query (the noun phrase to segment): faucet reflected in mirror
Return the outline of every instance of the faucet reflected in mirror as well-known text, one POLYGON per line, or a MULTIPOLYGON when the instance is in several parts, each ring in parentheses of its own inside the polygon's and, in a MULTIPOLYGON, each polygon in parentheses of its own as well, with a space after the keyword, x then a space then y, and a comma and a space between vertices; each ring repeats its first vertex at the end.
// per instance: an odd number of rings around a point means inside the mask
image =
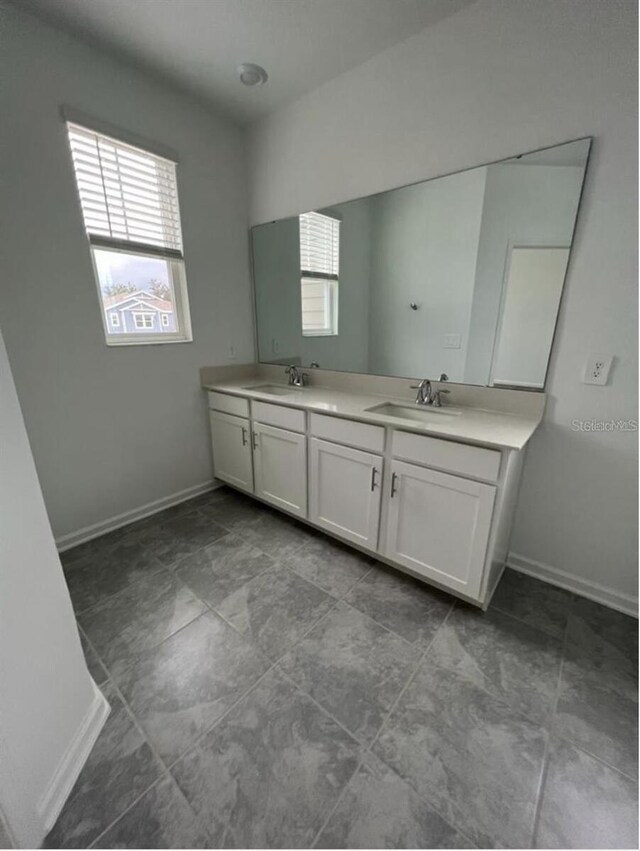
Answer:
POLYGON ((259 362, 297 365, 297 369, 322 365, 323 369, 403 377, 436 376, 444 370, 453 382, 543 391, 591 141, 583 139, 254 227, 252 241, 259 362))

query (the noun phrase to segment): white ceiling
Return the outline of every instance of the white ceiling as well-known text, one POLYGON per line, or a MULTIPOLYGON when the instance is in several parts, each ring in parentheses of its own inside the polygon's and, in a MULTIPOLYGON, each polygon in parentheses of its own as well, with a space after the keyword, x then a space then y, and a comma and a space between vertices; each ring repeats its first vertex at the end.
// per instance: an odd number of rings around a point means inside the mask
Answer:
POLYGON ((220 107, 240 123, 248 123, 363 62, 379 52, 471 4, 475 0, 20 0, 20 6, 95 44, 99 44, 176 83, 220 107), (267 68, 270 80, 263 86, 252 90, 241 85, 234 69, 243 61, 255 62, 267 68))

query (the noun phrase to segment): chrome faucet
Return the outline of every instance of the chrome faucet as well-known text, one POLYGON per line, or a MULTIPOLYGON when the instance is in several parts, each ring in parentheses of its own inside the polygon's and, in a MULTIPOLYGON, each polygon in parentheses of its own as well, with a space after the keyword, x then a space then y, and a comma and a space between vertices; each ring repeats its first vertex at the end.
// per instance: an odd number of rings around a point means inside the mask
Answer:
POLYGON ((432 405, 432 386, 430 380, 424 379, 417 385, 411 385, 411 388, 417 390, 415 404, 420 405, 432 405))
MULTIPOLYGON (((423 379, 418 385, 411 385, 411 388, 417 390, 415 404, 437 407, 442 407, 441 394, 450 394, 450 391, 445 389, 433 389, 431 381, 427 379, 423 379)), ((442 380, 447 380, 443 372, 442 380)))
POLYGON ((289 386, 303 387, 307 385, 308 381, 308 374, 300 371, 296 365, 290 365, 285 370, 285 372, 288 376, 288 382, 289 386))

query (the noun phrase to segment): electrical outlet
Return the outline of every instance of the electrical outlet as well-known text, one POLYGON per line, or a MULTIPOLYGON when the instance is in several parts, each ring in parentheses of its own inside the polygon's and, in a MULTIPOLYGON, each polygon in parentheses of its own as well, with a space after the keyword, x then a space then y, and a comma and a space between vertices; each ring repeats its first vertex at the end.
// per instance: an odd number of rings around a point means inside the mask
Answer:
POLYGON ((587 360, 584 371, 583 383, 595 385, 606 385, 613 359, 612 355, 591 355, 587 360))

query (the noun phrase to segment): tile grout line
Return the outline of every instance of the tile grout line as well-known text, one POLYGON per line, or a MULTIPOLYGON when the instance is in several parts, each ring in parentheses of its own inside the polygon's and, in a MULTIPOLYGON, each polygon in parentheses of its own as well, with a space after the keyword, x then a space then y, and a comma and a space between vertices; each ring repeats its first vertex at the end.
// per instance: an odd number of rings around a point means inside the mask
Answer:
MULTIPOLYGON (((96 657, 101 667, 106 675, 105 679, 98 683, 94 679, 90 672, 89 672, 96 686, 100 689, 102 685, 111 680, 111 674, 104 663, 100 655, 86 633, 86 632, 76 618, 76 624, 79 633, 84 639, 90 649, 96 657)), ((88 671, 89 667, 86 658, 85 659, 85 664, 88 671)))
MULTIPOLYGON (((74 610, 75 618, 83 617, 90 615, 97 609, 134 587, 142 581, 151 576, 155 576, 163 571, 171 573, 170 569, 165 566, 152 554, 152 558, 158 563, 158 567, 150 567, 144 570, 144 572, 134 580, 118 590, 103 596, 99 600, 84 608, 79 610, 74 610)), ((73 598, 69 589, 70 598, 73 598)), ((65 582, 67 577, 65 576, 65 582)))
POLYGON ((155 786, 166 776, 170 773, 168 768, 162 758, 156 750, 152 742, 115 681, 110 678, 109 683, 122 703, 124 708, 134 727, 142 738, 144 744, 148 746, 155 760, 158 764, 161 770, 159 775, 151 784, 138 795, 132 803, 127 807, 94 839, 90 845, 91 848, 95 847, 95 843, 100 839, 131 809, 155 786))
MULTIPOLYGON (((553 737, 571 745, 574 748, 590 757, 602 765, 619 774, 633 783, 637 786, 640 782, 638 777, 628 774, 620 768, 610 763, 602 757, 592 752, 582 745, 567 736, 557 732, 551 723, 549 732, 553 737)), ((560 694, 560 688, 566 660, 566 651, 568 642, 569 622, 572 615, 573 609, 578 600, 583 599, 579 595, 573 594, 566 625, 563 643, 561 669, 558 684, 558 689, 554 708, 552 714, 552 721, 554 720, 557 710, 560 694)))
POLYGON ((142 793, 135 798, 133 802, 129 805, 103 830, 95 838, 87 847, 90 849, 100 847, 96 845, 123 817, 124 818, 129 811, 133 809, 146 794, 163 780, 168 774, 166 768, 142 793))
MULTIPOLYGON (((172 768, 189 753, 197 747, 202 739, 214 730, 259 684, 277 665, 280 659, 290 651, 292 645, 288 646, 273 662, 251 639, 246 639, 266 660, 271 663, 255 682, 250 685, 225 711, 221 716, 214 721, 212 725, 202 731, 188 748, 174 760, 166 766, 170 773, 172 768)), ((338 601, 320 618, 306 630, 300 638, 303 638, 325 617, 332 611, 338 601)))
POLYGON ((569 619, 573 606, 573 597, 570 604, 562 639, 561 656, 552 709, 549 715, 549 719, 542 762, 535 802, 530 839, 530 847, 534 847, 534 842, 538 830, 548 770, 551 736, 560 695, 565 659, 569 627, 569 619))
POLYGON ((555 639, 560 644, 562 644, 564 639, 564 628, 562 635, 559 636, 541 627, 531 623, 495 605, 490 604, 488 609, 482 614, 487 614, 491 609, 517 622, 545 635, 546 637, 555 639))
MULTIPOLYGON (((449 611, 434 633, 427 646, 419 657, 413 670, 383 719, 375 735, 369 744, 363 746, 360 759, 356 768, 314 838, 311 846, 313 849, 330 821, 365 761, 367 754, 373 754, 373 748, 386 724, 398 705, 401 699, 420 669, 438 633, 448 619, 456 604, 452 603, 449 611)), ((448 824, 453 829, 462 835, 462 832, 441 815, 438 809, 421 795, 417 796, 422 800, 448 824)), ((416 790, 390 766, 389 767, 385 761, 381 760, 399 779, 415 792, 416 790)))
POLYGON ((582 745, 577 743, 568 737, 553 731, 553 736, 566 744, 570 745, 577 750, 586 755, 601 765, 618 774, 638 787, 640 782, 640 778, 628 774, 618 767, 608 762, 600 756, 588 750, 582 745))
MULTIPOLYGON (((164 571, 174 576, 178 565, 187 558, 200 552, 212 544, 229 536, 233 533, 220 524, 216 524, 225 530, 224 534, 199 548, 192 553, 186 554, 170 564, 164 564, 155 553, 151 552, 151 557, 158 563, 158 567, 146 570, 136 579, 117 591, 106 595, 96 602, 87 607, 80 610, 74 611, 76 619, 89 615, 95 610, 134 587, 149 576, 154 576, 164 571)), ((115 548, 118 544, 113 545, 115 548)))

